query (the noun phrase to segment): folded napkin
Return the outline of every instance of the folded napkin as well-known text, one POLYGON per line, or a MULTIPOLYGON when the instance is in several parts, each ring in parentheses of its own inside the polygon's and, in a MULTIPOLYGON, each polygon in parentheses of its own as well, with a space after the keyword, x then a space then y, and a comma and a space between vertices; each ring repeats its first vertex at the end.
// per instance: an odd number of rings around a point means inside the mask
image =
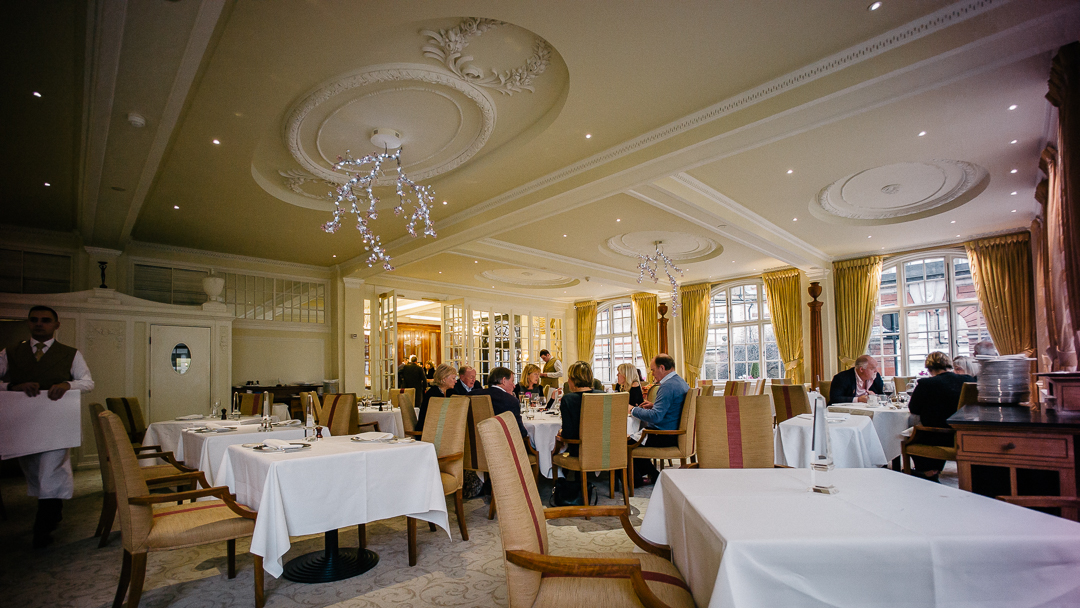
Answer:
POLYGON ((174 419, 180 421, 200 420, 204 418, 204 416, 200 414, 192 414, 190 415, 181 416, 174 419))
MULTIPOLYGON (((833 413, 831 412, 826 414, 826 419, 829 421, 842 421, 846 420, 850 417, 850 413, 833 413)), ((814 418, 813 414, 800 414, 796 417, 808 420, 813 420, 814 418)))
POLYGON ((235 422, 208 422, 205 427, 216 430, 235 430, 238 428, 238 424, 235 422))
POLYGON ((295 419, 291 419, 289 420, 280 422, 276 422, 272 423, 274 427, 291 426, 302 426, 302 421, 295 419))
POLYGON ((355 439, 361 441, 379 441, 391 439, 395 436, 391 433, 387 432, 365 432, 354 436, 355 439))
POLYGON ((263 441, 263 445, 271 449, 282 451, 301 449, 302 446, 291 443, 288 441, 276 439, 267 439, 263 441))

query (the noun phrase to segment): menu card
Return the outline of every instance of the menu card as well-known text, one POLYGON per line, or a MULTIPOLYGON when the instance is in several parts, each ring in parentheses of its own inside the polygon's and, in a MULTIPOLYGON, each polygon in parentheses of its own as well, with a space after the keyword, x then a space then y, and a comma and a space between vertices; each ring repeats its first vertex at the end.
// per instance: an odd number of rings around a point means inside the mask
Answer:
POLYGON ((0 392, 0 459, 11 459, 21 456, 64 448, 81 446, 81 393, 76 390, 69 390, 57 401, 50 400, 45 390, 35 397, 27 397, 25 393, 12 391, 0 392))

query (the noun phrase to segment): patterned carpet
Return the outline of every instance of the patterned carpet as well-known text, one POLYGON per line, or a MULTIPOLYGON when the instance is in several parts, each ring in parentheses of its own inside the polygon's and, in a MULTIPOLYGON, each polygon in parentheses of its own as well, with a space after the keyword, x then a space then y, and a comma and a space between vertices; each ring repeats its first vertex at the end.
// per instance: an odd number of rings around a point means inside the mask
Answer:
MULTIPOLYGON (((444 607, 507 606, 507 595, 497 518, 489 522, 484 498, 465 501, 470 541, 461 542, 452 502, 448 502, 453 543, 441 531, 434 533, 419 525, 419 559, 416 567, 408 567, 405 518, 401 517, 367 525, 368 547, 379 554, 380 562, 373 570, 352 579, 326 584, 301 584, 266 576, 267 607, 412 607, 431 606, 444 607)), ((22 478, 3 479, 0 485, 9 520, 0 523, 0 590, 0 605, 25 607, 46 606, 92 608, 111 606, 119 576, 122 552, 118 529, 114 529, 111 545, 100 550, 92 537, 103 500, 98 470, 77 471, 75 497, 65 503, 63 519, 52 546, 38 551, 31 550, 32 526, 36 502, 27 496, 22 478)), ((253 606, 253 563, 246 540, 237 541, 237 578, 226 579, 226 547, 222 544, 149 554, 142 606, 163 607, 253 606)), ((552 554, 565 555, 634 550, 615 518, 585 519, 549 521, 552 554)), ((287 559, 323 548, 322 535, 295 538, 287 559)), ((645 487, 632 500, 634 525, 638 527, 652 488, 645 487)), ((357 546, 356 528, 341 530, 341 546, 357 546)), ((605 483, 597 486, 601 504, 622 503, 622 493, 609 500, 605 483)), ((546 502, 552 487, 545 483, 540 488, 546 502)))

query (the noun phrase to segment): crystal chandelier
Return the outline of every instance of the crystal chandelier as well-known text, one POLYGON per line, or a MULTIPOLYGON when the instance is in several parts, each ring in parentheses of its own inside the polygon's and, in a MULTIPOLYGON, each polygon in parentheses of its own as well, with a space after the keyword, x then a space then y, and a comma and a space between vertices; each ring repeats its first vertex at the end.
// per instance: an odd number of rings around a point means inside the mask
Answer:
POLYGON ((436 234, 430 215, 434 194, 430 186, 420 186, 406 176, 401 166, 401 134, 391 129, 381 128, 374 130, 370 141, 377 146, 385 148, 383 153, 372 153, 355 160, 347 150, 345 158, 339 157, 333 168, 337 170, 355 171, 354 175, 346 182, 337 188, 333 219, 322 226, 323 230, 334 234, 340 227, 342 218, 346 213, 344 206, 348 202, 350 210, 357 218, 357 228, 362 235, 365 251, 369 252, 366 264, 370 267, 381 261, 384 270, 390 271, 394 269, 378 235, 374 234, 367 222, 378 218, 377 206, 380 200, 373 192, 373 188, 383 176, 383 163, 394 161, 396 165, 396 188, 398 203, 394 210, 395 215, 401 216, 405 211, 406 205, 412 205, 413 209, 406 228, 410 236, 417 237, 417 224, 423 222, 423 236, 435 238, 436 234), (367 209, 362 212, 358 204, 364 198, 368 204, 367 209), (392 153, 388 152, 391 148, 396 150, 392 153))
POLYGON ((663 264, 663 269, 672 287, 671 300, 672 317, 677 317, 680 305, 679 297, 679 285, 672 271, 677 272, 681 278, 685 272, 678 268, 670 258, 664 254, 661 246, 663 241, 655 241, 655 254, 651 256, 639 254, 639 277, 637 281, 640 285, 647 272, 654 282, 658 284, 658 277, 657 272, 661 263, 663 264))

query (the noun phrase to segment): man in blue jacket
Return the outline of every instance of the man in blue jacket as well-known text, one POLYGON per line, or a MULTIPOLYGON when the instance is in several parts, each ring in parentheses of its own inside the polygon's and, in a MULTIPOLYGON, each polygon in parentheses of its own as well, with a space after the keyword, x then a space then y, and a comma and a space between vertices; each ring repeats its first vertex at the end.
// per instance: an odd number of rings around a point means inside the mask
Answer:
MULTIPOLYGON (((645 401, 639 407, 630 406, 628 414, 642 421, 645 428, 660 430, 678 430, 680 422, 684 400, 689 388, 688 384, 674 371, 675 363, 672 357, 666 354, 659 354, 650 363, 650 369, 659 386, 654 402, 645 401)), ((637 486, 655 482, 658 476, 658 471, 649 459, 635 459, 634 470, 637 477, 634 482, 637 486)), ((678 435, 649 435, 644 444, 650 447, 669 447, 678 445, 678 435)))

